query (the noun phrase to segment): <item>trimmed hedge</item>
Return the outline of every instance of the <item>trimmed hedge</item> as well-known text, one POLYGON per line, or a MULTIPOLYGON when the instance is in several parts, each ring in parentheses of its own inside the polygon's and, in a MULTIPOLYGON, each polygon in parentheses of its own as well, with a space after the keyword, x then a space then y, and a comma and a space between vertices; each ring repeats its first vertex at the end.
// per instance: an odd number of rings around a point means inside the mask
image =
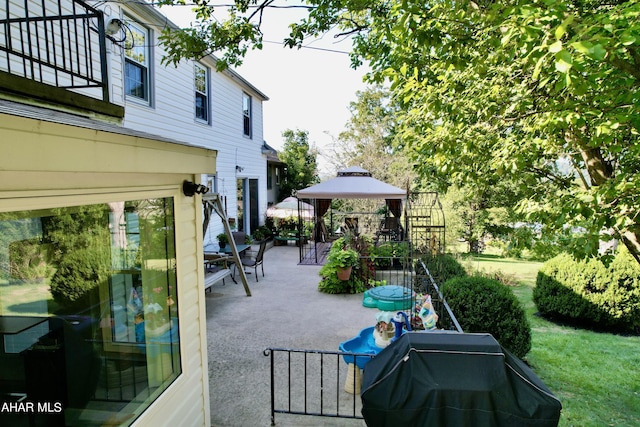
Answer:
POLYGON ((84 248, 72 251, 66 254, 59 264, 56 272, 51 279, 51 292, 55 302, 66 309, 79 309, 86 308, 90 305, 91 293, 97 290, 99 285, 107 280, 109 268, 107 254, 101 251, 84 248))
POLYGON ((422 258, 422 260, 435 281, 438 285, 442 284, 448 280, 457 277, 467 277, 467 273, 464 267, 459 263, 457 259, 450 255, 441 254, 439 255, 427 255, 422 258))
POLYGON ((539 271, 533 293, 533 300, 541 314, 547 317, 570 322, 592 328, 624 332, 631 332, 640 330, 640 266, 625 249, 619 251, 608 267, 598 259, 576 260, 568 254, 561 254, 545 263, 539 271))
POLYGON ((442 291, 447 302, 465 333, 489 333, 505 348, 519 358, 523 358, 531 348, 531 330, 524 309, 521 305, 511 289, 492 279, 476 276, 471 277, 459 277, 451 279, 443 284, 442 291))

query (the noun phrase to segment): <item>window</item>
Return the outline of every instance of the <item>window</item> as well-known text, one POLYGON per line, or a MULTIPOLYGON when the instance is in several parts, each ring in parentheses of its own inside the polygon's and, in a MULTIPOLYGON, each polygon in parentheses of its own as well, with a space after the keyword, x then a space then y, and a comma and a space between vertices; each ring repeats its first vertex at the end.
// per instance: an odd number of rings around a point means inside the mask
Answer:
POLYGON ((195 64, 194 68, 195 72, 194 78, 195 96, 195 114, 197 119, 209 122, 209 77, 207 68, 199 64, 195 64))
POLYGON ((125 91, 125 95, 143 100, 148 102, 150 89, 149 86, 149 51, 148 42, 150 38, 146 29, 131 21, 127 21, 126 26, 127 27, 125 43, 125 76, 124 81, 125 91))
POLYGON ((252 98, 244 92, 243 95, 243 131, 245 136, 252 137, 252 116, 251 118, 252 112, 252 98))
POLYGON ((125 419, 134 413, 139 414, 181 374, 179 333, 173 198, 158 198, 40 210, 3 213, 0 224, 0 316, 3 320, 0 337, 0 382, 17 399, 34 400, 34 405, 51 404, 56 414, 34 413, 33 425, 101 425, 106 418, 125 419), (78 421, 79 414, 86 419, 78 421))

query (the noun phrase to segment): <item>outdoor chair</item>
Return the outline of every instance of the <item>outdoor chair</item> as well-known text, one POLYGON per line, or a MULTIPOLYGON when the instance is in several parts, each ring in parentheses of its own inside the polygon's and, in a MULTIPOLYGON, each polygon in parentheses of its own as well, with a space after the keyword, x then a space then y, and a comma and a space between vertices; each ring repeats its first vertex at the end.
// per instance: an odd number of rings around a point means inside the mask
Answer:
POLYGON ((394 217, 386 217, 381 221, 379 230, 376 233, 375 242, 378 242, 381 238, 383 242, 384 241, 402 241, 404 237, 403 229, 398 218, 394 217))
POLYGON ((241 261, 242 266, 245 267, 254 268, 254 273, 257 281, 259 281, 257 271, 258 266, 261 267, 263 278, 264 276, 263 258, 267 243, 264 239, 260 244, 259 249, 255 256, 242 258, 241 261))
POLYGON ((246 234, 245 232, 237 231, 233 231, 232 234, 234 241, 236 245, 244 245, 247 243, 246 240, 246 234))

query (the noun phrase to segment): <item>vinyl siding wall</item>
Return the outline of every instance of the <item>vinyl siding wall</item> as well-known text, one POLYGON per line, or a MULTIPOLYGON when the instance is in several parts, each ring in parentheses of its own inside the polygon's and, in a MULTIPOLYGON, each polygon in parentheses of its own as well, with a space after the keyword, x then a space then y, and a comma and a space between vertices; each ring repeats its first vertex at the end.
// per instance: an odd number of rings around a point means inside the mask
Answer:
MULTIPOLYGON (((240 178, 258 179, 259 187, 258 199, 260 216, 259 223, 263 225, 267 204, 266 175, 266 160, 261 151, 263 140, 263 95, 250 86, 226 72, 216 72, 213 58, 205 58, 198 62, 209 69, 209 124, 195 118, 194 61, 183 60, 177 66, 160 64, 165 53, 157 38, 165 22, 155 24, 153 16, 140 14, 130 10, 120 14, 147 26, 151 31, 153 48, 151 74, 152 98, 149 106, 136 99, 126 98, 124 127, 152 133, 179 140, 192 145, 218 150, 217 170, 206 171, 210 174, 217 174, 218 192, 227 198, 228 217, 237 217, 236 180, 240 178), (252 97, 252 139, 243 135, 242 97, 244 92, 252 97), (242 172, 236 171, 236 165, 242 168, 242 172)), ((221 224, 214 215, 206 240, 214 241, 217 234, 223 230, 221 224)), ((121 73, 124 56, 120 54, 112 57, 111 63, 114 74, 121 73)), ((117 99, 115 92, 112 96, 117 99)))
POLYGON ((175 205, 177 271, 182 373, 133 424, 138 426, 171 425, 208 426, 210 422, 206 333, 206 317, 204 292, 199 285, 204 282, 202 262, 202 202, 200 197, 187 197, 182 194, 182 183, 185 179, 198 181, 201 173, 215 167, 215 152, 197 148, 8 115, 0 113, 0 149, 4 154, 0 159, 0 212, 48 208, 154 197, 173 197, 175 205))

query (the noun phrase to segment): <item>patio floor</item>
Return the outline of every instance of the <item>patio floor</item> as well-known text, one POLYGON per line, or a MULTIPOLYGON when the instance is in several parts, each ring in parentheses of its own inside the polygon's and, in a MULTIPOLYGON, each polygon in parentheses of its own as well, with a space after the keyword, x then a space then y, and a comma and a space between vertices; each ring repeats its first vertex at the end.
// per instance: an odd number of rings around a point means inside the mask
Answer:
MULTIPOLYGON (((242 286, 228 280, 226 285, 216 284, 206 294, 211 424, 216 427, 270 426, 270 373, 269 358, 262 355, 265 349, 271 347, 278 348, 337 351, 339 343, 355 336, 361 329, 374 325, 376 311, 362 306, 363 294, 347 295, 328 295, 317 291, 319 265, 299 265, 299 248, 292 246, 275 246, 266 251, 264 257, 265 278, 258 268, 259 280, 257 284, 253 272, 247 277, 252 296, 247 297, 242 286)), ((276 426, 336 426, 359 427, 366 425, 363 420, 281 414, 275 414, 276 426)))

